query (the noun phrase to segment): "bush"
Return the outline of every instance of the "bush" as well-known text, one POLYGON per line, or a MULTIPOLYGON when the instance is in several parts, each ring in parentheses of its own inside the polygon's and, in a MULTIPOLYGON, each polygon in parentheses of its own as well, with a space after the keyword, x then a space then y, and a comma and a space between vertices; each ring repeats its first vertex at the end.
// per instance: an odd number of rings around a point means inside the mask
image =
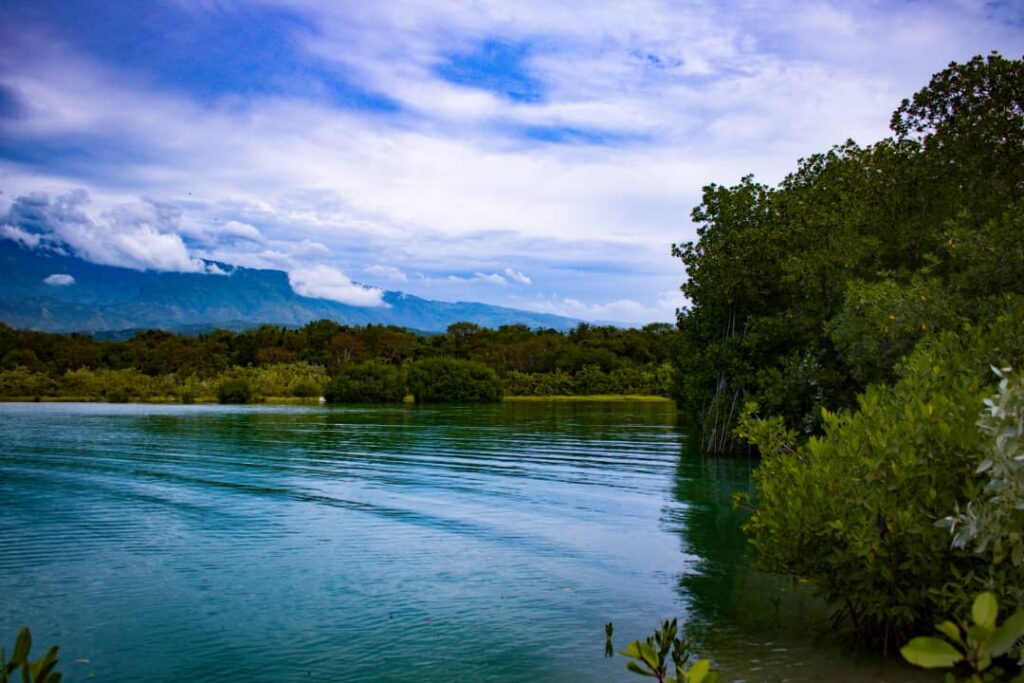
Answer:
POLYGON ((410 389, 417 402, 496 402, 501 400, 502 394, 501 382, 495 372, 481 363, 447 358, 431 358, 415 362, 410 368, 408 381, 410 389))
POLYGON ((397 367, 374 361, 370 361, 358 365, 350 366, 330 382, 323 395, 328 403, 364 403, 401 402, 405 396, 405 380, 402 372, 397 367))
POLYGON ((1015 604, 1022 598, 1018 586, 1024 585, 1024 567, 991 563, 964 549, 952 547, 949 533, 935 523, 948 516, 957 501, 983 501, 985 481, 974 472, 991 451, 991 438, 976 426, 983 399, 992 392, 989 365, 1019 364, 1024 351, 1019 341, 1024 335, 1024 306, 1019 301, 988 328, 958 335, 951 333, 925 339, 899 367, 899 381, 893 386, 871 385, 859 398, 857 411, 824 414, 824 434, 798 447, 779 421, 775 423, 745 419, 740 427, 766 456, 756 473, 757 507, 746 526, 762 568, 810 579, 824 596, 837 605, 863 637, 900 638, 946 614, 963 611, 965 596, 984 589, 995 591, 1004 604, 1015 604))
POLYGON ((252 391, 249 383, 246 379, 237 377, 224 380, 217 388, 217 397, 219 402, 223 404, 242 404, 249 403, 252 398, 252 391))
POLYGON ((52 395, 56 389, 56 384, 47 374, 34 372, 23 366, 19 366, 11 370, 0 371, 0 396, 7 398, 33 398, 37 399, 43 396, 52 395))

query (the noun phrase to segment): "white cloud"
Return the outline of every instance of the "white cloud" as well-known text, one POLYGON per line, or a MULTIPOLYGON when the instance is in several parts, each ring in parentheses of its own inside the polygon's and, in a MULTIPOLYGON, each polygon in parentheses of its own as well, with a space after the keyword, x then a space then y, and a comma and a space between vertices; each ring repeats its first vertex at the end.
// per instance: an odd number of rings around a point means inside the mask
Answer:
MULTIPOLYGON (((60 231, 85 258, 134 267, 202 269, 196 257, 297 272, 312 263, 343 263, 362 272, 404 283, 376 266, 433 275, 407 281, 420 295, 512 281, 568 297, 552 304, 598 317, 668 315, 660 300, 667 273, 679 268, 667 246, 695 236, 687 217, 707 182, 732 183, 748 172, 775 183, 803 157, 852 136, 865 144, 886 134, 890 111, 950 61, 995 49, 1019 55, 1021 25, 1001 20, 990 3, 770 2, 676 3, 658 0, 617 3, 394 0, 386 3, 323 3, 310 0, 265 0, 300 14, 310 29, 289 35, 316 66, 400 105, 397 112, 339 108, 320 92, 191 98, 186 88, 159 91, 132 68, 103 64, 46 35, 12 31, 7 52, 0 54, 0 82, 25 105, 19 116, 0 120, 0 139, 58 146, 65 140, 99 140, 96 166, 43 166, 0 160, 4 196, 42 189, 60 195, 84 186, 95 204, 84 223, 66 217, 60 231), (537 101, 513 101, 499 92, 443 80, 437 70, 452 53, 469 54, 485 39, 526 46, 522 66, 539 90, 537 101), (606 272, 564 269, 561 284, 539 264, 557 258, 582 264, 597 252, 658 276, 610 284, 606 272), (584 133, 563 145, 559 134, 584 133), (491 273, 496 263, 515 267, 491 273), (449 272, 478 274, 446 279, 449 272)), ((0 227, 0 235, 35 247, 46 235, 13 224, 0 227)), ((498 303, 512 304, 517 287, 476 287, 498 303)), ((232 2, 224 2, 210 20, 237 20, 232 2)))
POLYGON ((562 297, 554 296, 518 301, 518 305, 523 308, 540 312, 552 313, 574 318, 592 321, 624 323, 634 325, 642 325, 653 322, 676 322, 676 310, 685 305, 685 298, 679 290, 669 290, 659 294, 652 305, 627 298, 598 303, 589 303, 570 297, 562 297))
POLYGON ((531 279, 526 275, 520 271, 507 267, 504 272, 512 280, 522 284, 531 285, 532 283, 531 279))
POLYGON ((57 286, 67 286, 75 283, 75 278, 68 274, 61 274, 55 273, 44 278, 43 282, 48 285, 57 286))
POLYGON ((449 275, 447 279, 451 282, 458 283, 481 283, 499 285, 505 286, 507 283, 506 279, 501 275, 497 273, 490 273, 476 272, 470 277, 466 277, 454 275, 449 275))
POLYGON ((376 276, 395 281, 406 282, 408 279, 405 273, 397 267, 379 264, 375 264, 364 268, 364 272, 376 276))
POLYGON ((8 229, 3 233, 32 247, 44 243, 60 248, 69 247, 76 255, 95 263, 121 266, 142 270, 194 272, 203 270, 203 263, 190 255, 181 237, 153 205, 143 203, 119 204, 95 218, 87 211, 90 196, 83 189, 58 196, 51 202, 45 192, 15 198, 2 222, 8 229))
POLYGON ((382 290, 361 285, 354 283, 340 271, 332 267, 323 265, 313 266, 295 269, 288 273, 289 282, 293 290, 299 295, 316 298, 322 298, 350 305, 364 307, 376 307, 385 305, 382 298, 383 294, 382 290))
POLYGON ((37 247, 40 243, 40 235, 30 233, 15 226, 7 224, 0 225, 0 237, 17 242, 31 249, 37 247))

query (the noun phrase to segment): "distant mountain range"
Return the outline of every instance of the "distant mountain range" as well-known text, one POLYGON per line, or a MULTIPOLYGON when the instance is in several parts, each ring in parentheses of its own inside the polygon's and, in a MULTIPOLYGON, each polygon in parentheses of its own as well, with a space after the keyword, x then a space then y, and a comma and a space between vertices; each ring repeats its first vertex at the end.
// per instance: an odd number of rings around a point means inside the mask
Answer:
POLYGON ((242 329, 265 323, 298 326, 317 319, 329 319, 349 325, 389 324, 425 332, 443 332, 451 323, 466 321, 486 327, 514 324, 566 330, 579 322, 565 317, 477 303, 432 301, 392 290, 383 295, 384 307, 358 307, 325 299, 305 297, 294 292, 284 271, 243 268, 220 263, 215 264, 229 275, 143 271, 91 263, 80 258, 24 248, 16 242, 0 238, 0 320, 14 327, 56 332, 113 332, 122 330, 159 328, 172 331, 197 331, 219 327, 242 329))

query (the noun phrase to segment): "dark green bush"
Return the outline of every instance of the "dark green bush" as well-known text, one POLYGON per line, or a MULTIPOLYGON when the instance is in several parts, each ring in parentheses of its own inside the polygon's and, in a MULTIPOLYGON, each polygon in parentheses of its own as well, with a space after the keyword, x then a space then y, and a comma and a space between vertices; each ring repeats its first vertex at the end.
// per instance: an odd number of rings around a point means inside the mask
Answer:
POLYGON ((988 366, 1019 365, 1024 359, 1024 302, 1018 300, 989 326, 958 335, 950 332, 924 339, 898 368, 899 381, 893 386, 872 385, 858 398, 858 410, 824 414, 824 434, 798 447, 779 421, 742 420, 740 431, 766 455, 755 476, 757 486, 756 509, 746 527, 763 568, 809 579, 825 597, 837 605, 863 636, 899 639, 949 613, 961 612, 967 595, 983 588, 997 593, 1002 603, 1012 606, 1021 600, 1024 570, 1009 563, 993 563, 951 545, 951 534, 935 523, 951 514, 956 505, 983 500, 984 481, 975 471, 994 445, 976 423, 996 378, 988 366))
POLYGON ((225 404, 242 404, 249 403, 252 398, 252 392, 249 382, 243 378, 230 378, 223 381, 217 388, 217 397, 219 402, 225 404))
POLYGON ((327 403, 362 403, 401 402, 405 396, 405 379, 402 372, 394 366, 374 361, 348 367, 340 374, 331 380, 324 393, 327 403))
POLYGON ((411 366, 408 378, 409 387, 417 402, 496 402, 502 399, 502 384, 496 373, 481 363, 440 357, 418 361, 411 366))

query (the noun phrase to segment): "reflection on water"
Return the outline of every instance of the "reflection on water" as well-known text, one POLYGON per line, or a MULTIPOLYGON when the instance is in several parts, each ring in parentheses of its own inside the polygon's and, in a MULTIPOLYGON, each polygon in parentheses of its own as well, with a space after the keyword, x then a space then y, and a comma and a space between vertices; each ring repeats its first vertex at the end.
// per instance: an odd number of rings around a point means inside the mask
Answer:
POLYGON ((745 548, 730 494, 749 485, 750 462, 680 457, 683 441, 671 406, 663 404, 513 403, 478 407, 357 407, 345 408, 89 405, 0 405, 0 638, 10 640, 21 623, 31 625, 37 644, 60 643, 65 681, 104 680, 197 681, 221 677, 259 681, 629 681, 621 658, 603 659, 604 622, 614 620, 618 645, 647 633, 660 617, 676 615, 732 676, 749 680, 818 680, 828 667, 851 668, 811 640, 823 611, 813 600, 745 568, 745 548), (771 660, 774 673, 759 675, 756 660, 771 660))

